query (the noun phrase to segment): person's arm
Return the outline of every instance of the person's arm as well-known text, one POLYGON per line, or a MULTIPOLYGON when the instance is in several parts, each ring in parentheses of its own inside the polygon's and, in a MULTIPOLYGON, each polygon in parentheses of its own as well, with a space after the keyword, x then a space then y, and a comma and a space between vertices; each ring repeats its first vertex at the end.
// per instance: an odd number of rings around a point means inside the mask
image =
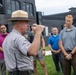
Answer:
POLYGON ((45 52, 45 41, 43 37, 43 35, 41 40, 42 42, 42 48, 45 52))
POLYGON ((45 41, 43 37, 43 35, 41 40, 42 42, 42 54, 45 55, 45 41))
POLYGON ((36 33, 33 41, 28 51, 28 55, 36 55, 36 54, 39 49, 40 45, 40 41, 41 35, 37 33, 37 35, 36 33))
POLYGON ((61 50, 65 57, 67 54, 62 44, 62 42, 63 41, 59 40, 59 46, 61 50))
POLYGON ((53 52, 55 55, 56 53, 56 51, 52 49, 52 46, 50 45, 52 45, 51 41, 51 37, 49 37, 48 42, 48 46, 52 53, 53 52))
MULTIPOLYGON (((72 55, 76 53, 76 44, 71 53, 72 55)), ((76 43, 76 31, 75 33, 75 45, 76 43)))
POLYGON ((32 56, 36 55, 40 47, 40 45, 41 39, 40 41, 41 37, 41 34, 44 28, 44 26, 37 25, 35 29, 35 36, 33 41, 31 45, 28 50, 28 55, 32 55, 32 56))
POLYGON ((75 46, 71 53, 72 55, 76 53, 76 46, 75 46))
POLYGON ((44 28, 45 27, 41 25, 37 25, 35 29, 35 34, 36 32, 34 39, 32 43, 31 43, 26 39, 24 39, 26 38, 22 36, 18 36, 16 40, 14 42, 17 48, 25 55, 31 56, 35 56, 37 53, 40 47, 40 42, 41 34, 44 28))
POLYGON ((48 46, 51 51, 53 51, 53 50, 50 44, 48 46))
POLYGON ((58 53, 56 51, 52 49, 51 45, 49 44, 48 46, 52 53, 53 52, 54 54, 58 53))
POLYGON ((67 53, 63 46, 62 39, 63 41, 63 31, 64 33, 63 29, 60 33, 59 41, 59 45, 60 49, 64 55, 65 57, 67 54, 67 53))

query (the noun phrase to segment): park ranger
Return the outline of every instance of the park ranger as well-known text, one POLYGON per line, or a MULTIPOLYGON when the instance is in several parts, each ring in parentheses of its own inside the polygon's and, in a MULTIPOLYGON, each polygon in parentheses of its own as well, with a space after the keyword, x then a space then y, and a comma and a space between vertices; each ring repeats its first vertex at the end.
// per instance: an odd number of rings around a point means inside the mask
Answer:
POLYGON ((13 29, 6 38, 3 43, 3 47, 2 45, 4 51, 4 55, 7 71, 8 69, 9 75, 33 75, 33 65, 31 57, 32 56, 36 55, 38 50, 39 50, 40 44, 40 37, 42 32, 44 28, 44 26, 40 25, 38 25, 34 28, 36 33, 33 41, 31 45, 30 42, 23 36, 21 35, 26 31, 27 31, 28 26, 28 22, 31 21, 33 21, 28 18, 28 13, 26 11, 20 10, 16 10, 18 11, 14 11, 12 14, 11 19, 9 19, 7 20, 13 23, 13 29))

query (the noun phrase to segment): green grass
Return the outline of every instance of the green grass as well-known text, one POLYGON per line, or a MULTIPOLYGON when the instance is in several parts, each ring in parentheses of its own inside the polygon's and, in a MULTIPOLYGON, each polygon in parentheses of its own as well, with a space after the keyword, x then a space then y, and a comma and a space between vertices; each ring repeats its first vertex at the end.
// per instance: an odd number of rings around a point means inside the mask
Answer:
MULTIPOLYGON (((58 75, 57 73, 56 72, 55 67, 53 62, 52 57, 50 54, 49 56, 45 56, 45 63, 48 71, 48 75, 58 75)), ((39 62, 37 63, 37 67, 39 75, 43 75, 43 71, 41 66, 39 62)), ((61 73, 59 75, 63 75, 61 71, 61 73)))
MULTIPOLYGON (((46 46, 45 49, 46 51, 50 50, 48 46, 46 46)), ((42 50, 42 47, 41 48, 42 50)))
MULTIPOLYGON (((43 57, 45 58, 45 63, 48 71, 48 75, 64 75, 63 74, 61 70, 60 74, 57 74, 55 68, 54 63, 52 59, 52 56, 51 55, 43 57)), ((39 62, 38 61, 37 66, 38 74, 40 75, 44 75, 43 72, 42 68, 39 62)), ((71 75, 73 75, 73 70, 72 73, 71 75)))
POLYGON ((48 46, 45 47, 46 50, 50 50, 48 46))

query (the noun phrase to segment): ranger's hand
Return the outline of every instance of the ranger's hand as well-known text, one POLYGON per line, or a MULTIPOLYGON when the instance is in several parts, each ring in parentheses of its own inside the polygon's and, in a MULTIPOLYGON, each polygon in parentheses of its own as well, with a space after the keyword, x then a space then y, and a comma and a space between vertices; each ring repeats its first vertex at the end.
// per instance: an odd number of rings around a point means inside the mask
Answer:
POLYGON ((46 26, 40 25, 36 25, 34 28, 35 33, 37 34, 41 34, 45 27, 46 26))

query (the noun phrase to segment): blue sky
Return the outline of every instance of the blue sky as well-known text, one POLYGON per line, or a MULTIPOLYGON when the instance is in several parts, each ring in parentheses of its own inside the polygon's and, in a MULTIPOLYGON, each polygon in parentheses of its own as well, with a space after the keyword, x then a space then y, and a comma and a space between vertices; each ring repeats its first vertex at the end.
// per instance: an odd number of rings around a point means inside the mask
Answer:
POLYGON ((37 11, 39 11, 43 12, 44 15, 54 14, 68 12, 69 10, 69 8, 74 7, 76 7, 76 0, 35 0, 36 6, 37 11))

